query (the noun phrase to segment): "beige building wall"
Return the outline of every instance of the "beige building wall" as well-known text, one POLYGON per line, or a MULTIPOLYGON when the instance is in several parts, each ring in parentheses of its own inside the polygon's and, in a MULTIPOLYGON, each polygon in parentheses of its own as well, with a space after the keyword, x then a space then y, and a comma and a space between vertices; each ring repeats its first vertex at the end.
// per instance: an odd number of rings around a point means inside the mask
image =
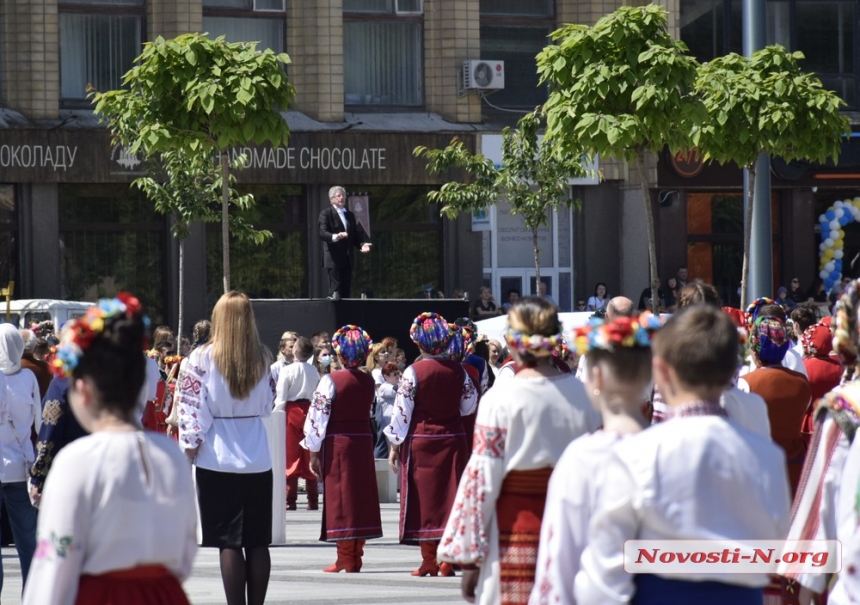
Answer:
POLYGON ((343 120, 344 110, 343 11, 342 0, 289 0, 287 4, 287 51, 293 63, 288 67, 288 77, 297 90, 297 110, 323 122, 338 122, 343 120))
POLYGON ((159 36, 168 39, 173 38, 179 35, 192 32, 200 32, 202 28, 202 0, 150 0, 147 5, 147 32, 149 41, 159 36))
POLYGON ((428 111, 440 114, 450 122, 481 123, 481 101, 476 91, 461 91, 462 65, 465 60, 480 58, 480 20, 478 0, 426 0, 424 6, 424 62, 425 102, 428 111))
POLYGON ((59 111, 59 48, 57 0, 1 0, 0 5, 0 42, 2 46, 2 81, 0 95, 0 105, 20 112, 31 119, 57 119, 59 111))

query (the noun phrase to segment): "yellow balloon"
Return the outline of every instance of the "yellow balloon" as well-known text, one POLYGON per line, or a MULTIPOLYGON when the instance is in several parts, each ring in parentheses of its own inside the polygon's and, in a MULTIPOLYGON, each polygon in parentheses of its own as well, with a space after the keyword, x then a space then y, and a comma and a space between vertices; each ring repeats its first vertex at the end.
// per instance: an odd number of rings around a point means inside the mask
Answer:
POLYGON ((834 254, 834 249, 832 248, 827 248, 823 253, 821 258, 829 260, 833 258, 834 254))
POLYGON ((834 241, 834 247, 830 250, 837 249, 842 249, 843 247, 843 240, 841 237, 835 240, 834 241))

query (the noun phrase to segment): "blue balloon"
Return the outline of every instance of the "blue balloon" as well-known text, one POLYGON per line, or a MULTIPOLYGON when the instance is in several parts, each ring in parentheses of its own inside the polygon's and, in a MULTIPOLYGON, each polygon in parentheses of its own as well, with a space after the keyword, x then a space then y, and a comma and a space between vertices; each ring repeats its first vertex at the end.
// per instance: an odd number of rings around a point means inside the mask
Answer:
POLYGON ((831 279, 829 278, 824 281, 825 289, 830 290, 833 286, 835 282, 831 279))
POLYGON ((840 225, 844 226, 848 224, 849 222, 853 220, 853 216, 849 215, 844 215, 838 219, 840 225))
POLYGON ((825 212, 825 216, 828 220, 828 222, 834 220, 836 217, 834 210, 830 209, 825 212))

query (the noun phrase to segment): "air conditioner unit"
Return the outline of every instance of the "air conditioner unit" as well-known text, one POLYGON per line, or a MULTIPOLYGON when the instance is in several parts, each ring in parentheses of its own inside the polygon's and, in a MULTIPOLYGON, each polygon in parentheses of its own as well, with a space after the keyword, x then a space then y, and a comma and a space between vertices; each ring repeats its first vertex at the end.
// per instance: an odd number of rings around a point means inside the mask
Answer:
POLYGON ((466 60, 463 65, 463 88, 467 90, 472 89, 484 90, 489 89, 504 89, 505 78, 504 67, 504 61, 488 60, 466 60))

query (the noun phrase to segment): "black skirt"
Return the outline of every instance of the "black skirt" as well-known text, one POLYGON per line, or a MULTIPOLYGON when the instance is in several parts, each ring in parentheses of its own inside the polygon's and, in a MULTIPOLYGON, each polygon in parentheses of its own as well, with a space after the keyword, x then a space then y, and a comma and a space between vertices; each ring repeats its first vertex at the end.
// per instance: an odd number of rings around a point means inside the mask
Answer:
POLYGON ((225 548, 250 548, 270 545, 272 540, 272 516, 273 476, 271 470, 259 473, 231 473, 198 468, 196 474, 202 532, 202 546, 225 548))

